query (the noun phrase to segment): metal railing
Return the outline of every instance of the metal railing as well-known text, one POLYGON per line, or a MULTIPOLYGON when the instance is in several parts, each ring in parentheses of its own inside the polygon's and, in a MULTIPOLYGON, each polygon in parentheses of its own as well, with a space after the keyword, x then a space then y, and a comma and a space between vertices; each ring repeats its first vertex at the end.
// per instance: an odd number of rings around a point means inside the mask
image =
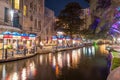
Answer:
POLYGON ((23 27, 19 25, 18 27, 14 27, 13 24, 13 22, 9 20, 7 21, 9 22, 5 22, 3 18, 2 20, 0 17, 0 23, 1 27, 0 25, 1 28, 6 28, 4 27, 5 25, 7 29, 12 29, 21 30, 22 28, 23 27))

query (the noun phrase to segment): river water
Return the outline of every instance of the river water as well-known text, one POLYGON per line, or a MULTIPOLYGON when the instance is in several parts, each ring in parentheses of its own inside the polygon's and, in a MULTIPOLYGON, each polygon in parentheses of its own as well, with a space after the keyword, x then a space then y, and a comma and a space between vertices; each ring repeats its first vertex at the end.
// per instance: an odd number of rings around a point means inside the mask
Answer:
POLYGON ((85 47, 73 50, 64 51, 64 52, 53 53, 38 55, 34 57, 31 58, 18 61, 11 62, 5 63, 1 63, 0 66, 0 80, 106 80, 106 79, 108 75, 110 66, 110 62, 108 59, 108 53, 105 49, 105 46, 107 45, 100 45, 98 46, 97 45, 93 46, 85 47))

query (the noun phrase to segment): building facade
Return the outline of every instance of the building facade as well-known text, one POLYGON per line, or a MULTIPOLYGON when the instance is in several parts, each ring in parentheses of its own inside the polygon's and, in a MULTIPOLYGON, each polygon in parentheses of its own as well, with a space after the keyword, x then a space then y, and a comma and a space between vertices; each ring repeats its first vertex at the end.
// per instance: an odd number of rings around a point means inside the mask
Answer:
POLYGON ((21 32, 21 29, 19 25, 17 26, 14 25, 15 22, 13 21, 17 18, 13 16, 15 15, 14 14, 13 9, 11 3, 11 1, 9 0, 0 0, 0 29, 1 29, 0 33, 6 31, 17 31, 21 32))
POLYGON ((23 4, 21 5, 24 6, 20 9, 22 9, 23 19, 22 17, 23 22, 22 20, 23 23, 22 24, 24 33, 25 32, 38 34, 36 35, 40 35, 43 27, 44 25, 44 0, 23 0, 23 4))
POLYGON ((40 40, 41 40, 45 41, 51 39, 52 36, 54 32, 54 22, 55 24, 54 17, 55 19, 54 13, 53 11, 47 8, 45 8, 44 1, 45 0, 0 0, 0 27, 4 29, 10 31, 7 29, 11 28, 10 29, 12 28, 13 31, 15 31, 23 33, 29 33, 27 34, 31 33, 36 34, 40 42, 40 40), (1 26, 3 25, 7 27, 5 27, 1 26))
POLYGON ((46 41, 46 43, 50 44, 49 43, 51 42, 52 38, 53 34, 54 36, 54 32, 55 18, 54 11, 53 11, 50 9, 46 7, 45 8, 45 12, 44 21, 45 19, 44 24, 44 28, 42 30, 42 36, 41 34, 42 39, 46 41))

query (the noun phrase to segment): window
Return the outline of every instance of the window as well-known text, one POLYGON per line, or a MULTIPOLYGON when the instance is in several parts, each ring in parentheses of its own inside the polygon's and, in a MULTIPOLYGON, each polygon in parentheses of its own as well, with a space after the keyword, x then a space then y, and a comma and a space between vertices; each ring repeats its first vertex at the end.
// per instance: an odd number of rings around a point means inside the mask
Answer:
POLYGON ((48 27, 46 30, 46 34, 48 35, 48 27))
POLYGON ((18 10, 19 10, 20 4, 19 0, 14 0, 14 8, 18 10))
POLYGON ((31 1, 30 6, 31 10, 33 7, 33 3, 31 1))
POLYGON ((41 29, 41 21, 38 21, 38 27, 40 31, 41 29))
POLYGON ((34 28, 36 29, 37 25, 37 20, 35 19, 34 27, 35 26, 34 28))
POLYGON ((27 9, 26 5, 24 5, 23 14, 25 17, 26 15, 27 9))
POLYGON ((5 10, 4 18, 4 22, 8 22, 9 21, 9 17, 8 12, 9 14, 9 9, 5 7, 5 8, 4 12, 5 10))
POLYGON ((33 16, 31 14, 30 19, 32 22, 33 20, 33 16))

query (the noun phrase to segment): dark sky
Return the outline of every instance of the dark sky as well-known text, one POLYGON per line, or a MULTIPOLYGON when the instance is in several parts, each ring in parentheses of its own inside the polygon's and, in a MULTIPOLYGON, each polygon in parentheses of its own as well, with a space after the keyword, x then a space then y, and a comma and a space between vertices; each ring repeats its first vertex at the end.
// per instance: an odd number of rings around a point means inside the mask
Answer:
POLYGON ((63 8, 64 8, 67 3, 72 2, 79 2, 82 7, 85 8, 89 6, 88 3, 83 0, 45 0, 45 6, 53 10, 54 12, 55 10, 55 13, 56 17, 63 8))

